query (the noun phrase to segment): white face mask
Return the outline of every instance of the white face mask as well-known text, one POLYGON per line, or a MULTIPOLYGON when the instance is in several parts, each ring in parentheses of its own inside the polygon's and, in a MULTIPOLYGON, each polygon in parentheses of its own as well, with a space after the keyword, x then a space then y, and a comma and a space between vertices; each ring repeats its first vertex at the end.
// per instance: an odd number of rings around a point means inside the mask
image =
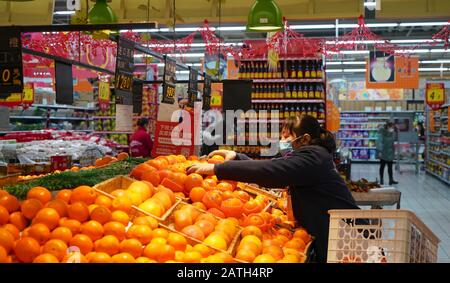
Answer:
POLYGON ((394 128, 390 128, 387 130, 391 133, 395 132, 394 131, 394 128))

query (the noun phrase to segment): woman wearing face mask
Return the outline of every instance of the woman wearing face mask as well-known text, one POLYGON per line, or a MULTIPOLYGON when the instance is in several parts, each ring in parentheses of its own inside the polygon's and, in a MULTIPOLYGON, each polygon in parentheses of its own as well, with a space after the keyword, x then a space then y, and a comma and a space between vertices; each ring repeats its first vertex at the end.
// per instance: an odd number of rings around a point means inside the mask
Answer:
POLYGON ((389 185, 398 184, 398 182, 393 179, 393 162, 395 154, 394 141, 395 143, 395 125, 391 122, 387 122, 384 127, 379 130, 378 135, 377 142, 377 146, 378 156, 380 160, 380 166, 379 170, 380 178, 380 184, 384 185, 384 171, 386 164, 388 168, 389 181, 389 185))
POLYGON ((218 179, 232 180, 258 184, 265 187, 274 187, 279 188, 288 186, 291 195, 293 212, 297 224, 306 228, 315 237, 316 261, 326 263, 328 243, 329 221, 328 209, 358 209, 352 196, 345 182, 335 168, 332 154, 337 146, 331 133, 321 128, 317 120, 311 116, 294 117, 292 145, 293 151, 284 157, 267 160, 251 160, 247 156, 231 151, 220 150, 211 153, 210 156, 217 154, 224 156, 227 161, 222 164, 197 164, 188 168, 188 173, 199 173, 205 175, 216 175, 218 179))
POLYGON ((297 119, 296 117, 287 117, 282 127, 281 135, 281 139, 279 143, 279 150, 280 156, 285 156, 291 152, 292 152, 293 148, 292 147, 292 141, 294 138, 294 133, 293 129, 297 119))

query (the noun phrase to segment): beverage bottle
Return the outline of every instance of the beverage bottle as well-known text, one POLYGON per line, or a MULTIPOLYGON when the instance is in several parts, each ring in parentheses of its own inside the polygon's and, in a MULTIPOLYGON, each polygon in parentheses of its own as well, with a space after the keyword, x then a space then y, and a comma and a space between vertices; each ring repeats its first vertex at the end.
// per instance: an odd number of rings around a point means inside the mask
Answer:
POLYGON ((290 111, 289 116, 291 117, 295 117, 295 108, 292 104, 290 107, 290 111))
POLYGON ((295 112, 296 116, 301 116, 301 110, 299 106, 297 104, 296 110, 295 108, 295 112))
POLYGON ((272 93, 271 98, 273 99, 277 98, 277 86, 276 84, 272 84, 272 93))
POLYGON ((287 103, 284 107, 284 118, 283 116, 284 119, 288 118, 290 114, 289 111, 289 110, 287 103))
POLYGON ((304 78, 310 78, 311 76, 310 69, 308 64, 307 63, 305 67, 304 78))
POLYGON ((321 86, 320 91, 320 99, 325 99, 325 93, 324 88, 325 87, 321 86))
POLYGON ((308 95, 308 99, 314 99, 314 90, 312 85, 309 86, 308 95))
POLYGON ((319 109, 319 119, 323 120, 324 118, 325 120, 325 112, 322 104, 319 109))
POLYGON ((316 85, 315 93, 315 97, 316 99, 320 99, 321 95, 321 91, 320 88, 321 90, 321 85, 317 84, 319 85, 316 85))
POLYGON ((279 117, 278 117, 280 120, 284 118, 284 109, 282 105, 279 105, 278 107, 279 113, 279 117))
POLYGON ((307 85, 305 84, 303 84, 303 89, 302 93, 303 93, 302 97, 303 99, 307 99, 308 98, 308 94, 307 85))
POLYGON ((312 110, 310 105, 307 106, 306 114, 312 116, 312 110))
POLYGON ((301 110, 301 115, 306 115, 307 113, 305 105, 302 105, 301 110))
POLYGON ((303 65, 301 61, 299 61, 297 76, 297 78, 302 79, 304 77, 303 70, 303 65))
POLYGON ((290 85, 287 84, 286 87, 286 93, 285 98, 287 99, 291 99, 292 95, 291 94, 290 85))
POLYGON ((322 64, 322 60, 319 60, 317 66, 317 75, 316 73, 317 78, 322 78, 323 74, 322 64))
POLYGON ((262 79, 263 77, 263 67, 261 62, 258 63, 257 72, 257 78, 262 79))
POLYGON ((292 89, 292 99, 297 99, 298 97, 297 87, 296 84, 293 84, 292 89))
POLYGON ((267 79, 268 77, 268 71, 267 69, 268 65, 266 61, 265 60, 262 64, 262 72, 263 76, 262 77, 263 79, 267 79))
POLYGON ((314 105, 312 109, 312 116, 317 119, 318 117, 318 111, 317 106, 314 105))
POLYGON ((297 78, 297 73, 296 68, 295 61, 292 61, 291 63, 291 67, 290 78, 293 79, 297 78))
POLYGON ((274 78, 281 78, 282 74, 281 72, 282 72, 281 66, 279 61, 277 64, 277 67, 274 78))
POLYGON ((312 64, 310 73, 312 74, 310 74, 311 78, 316 78, 317 76, 317 72, 316 65, 313 61, 312 64))
POLYGON ((288 78, 289 78, 288 68, 287 65, 287 61, 283 61, 283 65, 282 68, 283 66, 282 72, 283 74, 283 78, 287 79, 288 78))

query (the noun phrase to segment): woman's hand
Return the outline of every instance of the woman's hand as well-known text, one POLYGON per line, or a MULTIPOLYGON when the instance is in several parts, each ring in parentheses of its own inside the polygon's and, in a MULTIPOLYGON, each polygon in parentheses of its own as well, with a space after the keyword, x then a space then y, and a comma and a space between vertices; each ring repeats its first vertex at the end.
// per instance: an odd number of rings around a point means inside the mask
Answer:
POLYGON ((214 169, 214 164, 195 164, 187 168, 187 174, 196 173, 200 174, 201 175, 209 175, 207 176, 213 175, 215 174, 214 169))
POLYGON ((219 155, 223 157, 226 160, 224 161, 233 160, 237 157, 236 152, 228 150, 216 150, 212 152, 208 155, 208 158, 210 158, 215 155, 219 155))

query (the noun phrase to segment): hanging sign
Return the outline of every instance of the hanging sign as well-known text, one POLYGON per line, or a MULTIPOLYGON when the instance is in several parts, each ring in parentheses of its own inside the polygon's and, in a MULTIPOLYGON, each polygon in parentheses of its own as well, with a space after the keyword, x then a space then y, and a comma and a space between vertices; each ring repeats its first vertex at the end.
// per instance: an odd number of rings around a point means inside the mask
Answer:
POLYGON ((2 31, 0 43, 0 98, 6 99, 10 95, 13 93, 21 94, 23 90, 23 75, 22 64, 21 41, 21 35, 19 30, 6 29, 8 30, 2 31))
POLYGON ((108 110, 110 103, 110 86, 109 82, 101 81, 99 82, 98 95, 99 103, 99 107, 101 111, 105 111, 108 110))
POLYGON ((206 111, 210 109, 211 105, 211 78, 205 74, 204 76, 203 93, 202 100, 203 102, 202 109, 206 111))
POLYGON ((194 102, 198 101, 197 100, 198 88, 198 71, 192 68, 190 68, 189 74, 188 93, 188 106, 192 108, 194 107, 194 102))
POLYGON ((426 86, 426 102, 429 107, 434 110, 438 109, 444 104, 445 100, 445 90, 444 83, 427 83, 426 86))
POLYGON ((115 84, 116 104, 132 105, 132 89, 133 83, 134 61, 134 42, 123 38, 119 37, 117 45, 116 71, 115 76, 115 84))
POLYGON ((141 115, 142 111, 143 95, 143 84, 142 82, 138 82, 133 85, 133 113, 141 115))
POLYGON ((166 56, 165 59, 164 77, 163 86, 163 94, 162 103, 171 104, 175 103, 175 98, 176 76, 176 61, 171 59, 166 56))
POLYGON ((22 100, 22 104, 30 105, 33 104, 34 100, 34 89, 32 85, 25 85, 24 89, 23 90, 22 100))

